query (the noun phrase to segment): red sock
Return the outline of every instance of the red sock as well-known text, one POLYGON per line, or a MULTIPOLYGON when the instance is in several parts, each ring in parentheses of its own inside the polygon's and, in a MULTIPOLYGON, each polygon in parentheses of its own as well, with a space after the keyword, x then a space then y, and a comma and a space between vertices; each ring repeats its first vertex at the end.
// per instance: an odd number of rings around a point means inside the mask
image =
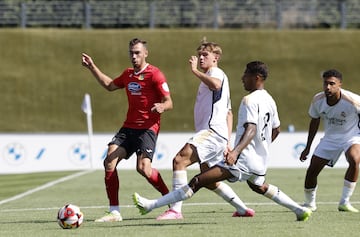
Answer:
POLYGON ((169 193, 169 191, 166 185, 157 169, 153 168, 152 167, 152 172, 151 177, 147 179, 149 183, 153 185, 162 195, 169 193))
POLYGON ((109 200, 109 204, 112 206, 118 206, 119 204, 118 196, 119 188, 119 181, 118 176, 116 168, 114 171, 105 171, 105 183, 107 195, 109 200))

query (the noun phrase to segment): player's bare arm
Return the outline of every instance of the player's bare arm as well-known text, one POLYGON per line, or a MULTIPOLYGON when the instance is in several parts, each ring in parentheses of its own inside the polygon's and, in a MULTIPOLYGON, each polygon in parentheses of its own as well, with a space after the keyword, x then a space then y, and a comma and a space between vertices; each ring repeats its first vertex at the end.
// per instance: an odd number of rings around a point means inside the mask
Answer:
POLYGON ((198 64, 198 57, 196 56, 191 56, 189 60, 189 62, 191 66, 191 70, 196 77, 197 77, 204 83, 208 86, 210 90, 219 90, 221 87, 221 80, 217 78, 208 76, 203 72, 202 72, 197 68, 198 64))
POLYGON ((112 79, 103 73, 101 71, 95 64, 90 56, 84 53, 82 53, 82 65, 90 70, 91 72, 100 84, 102 86, 106 89, 106 90, 111 91, 118 89, 118 87, 114 84, 112 79))
POLYGON ((309 128, 307 141, 306 146, 302 153, 301 152, 300 158, 299 158, 302 162, 306 160, 308 155, 310 151, 311 145, 316 134, 318 130, 320 122, 320 118, 312 118, 310 122, 309 128))
POLYGON ((256 125, 251 123, 247 123, 243 126, 245 126, 245 130, 241 137, 239 142, 236 145, 233 150, 229 152, 225 158, 225 163, 229 165, 234 165, 236 162, 238 157, 244 148, 247 147, 255 136, 256 134, 256 125))
POLYGON ((173 105, 172 100, 170 96, 164 96, 161 103, 155 103, 153 107, 151 109, 152 112, 162 113, 173 108, 173 105))

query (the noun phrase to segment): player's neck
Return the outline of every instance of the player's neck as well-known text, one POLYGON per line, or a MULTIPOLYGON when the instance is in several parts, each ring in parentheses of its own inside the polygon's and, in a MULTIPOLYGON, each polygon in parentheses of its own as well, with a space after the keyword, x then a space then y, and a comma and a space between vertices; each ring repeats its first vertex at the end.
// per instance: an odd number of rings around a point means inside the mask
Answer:
POLYGON ((146 63, 143 65, 141 66, 143 67, 135 68, 134 67, 134 72, 135 76, 137 74, 139 74, 146 69, 146 67, 150 64, 146 63))

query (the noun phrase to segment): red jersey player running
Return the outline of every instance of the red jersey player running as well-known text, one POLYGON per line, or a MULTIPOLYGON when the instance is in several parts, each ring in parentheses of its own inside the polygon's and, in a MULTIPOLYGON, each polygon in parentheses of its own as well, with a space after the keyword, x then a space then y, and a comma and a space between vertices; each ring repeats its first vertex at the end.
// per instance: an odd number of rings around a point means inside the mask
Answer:
POLYGON ((82 55, 82 65, 89 69, 97 80, 106 90, 111 91, 119 89, 125 89, 128 97, 128 110, 126 119, 123 125, 108 145, 107 155, 104 161, 105 175, 105 185, 110 207, 106 215, 94 221, 96 222, 106 222, 123 221, 120 212, 118 195, 119 189, 119 180, 116 167, 121 160, 128 159, 135 152, 137 156, 137 161, 136 170, 143 176, 163 195, 169 192, 167 187, 157 169, 151 167, 151 163, 155 148, 157 137, 160 127, 160 115, 173 107, 169 89, 164 74, 156 67, 147 63, 146 59, 148 52, 145 41, 136 38, 129 41, 129 55, 133 68, 128 68, 124 70, 122 74, 113 80, 102 72, 95 64, 90 56, 84 53, 82 55))

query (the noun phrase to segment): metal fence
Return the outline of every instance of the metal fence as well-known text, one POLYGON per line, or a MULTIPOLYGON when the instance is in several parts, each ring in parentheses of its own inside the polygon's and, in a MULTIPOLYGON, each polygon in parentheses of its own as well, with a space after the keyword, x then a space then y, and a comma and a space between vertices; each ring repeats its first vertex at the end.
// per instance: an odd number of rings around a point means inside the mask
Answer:
POLYGON ((215 0, 211 1, 197 0, 160 0, 156 1, 134 0, 114 0, 110 1, 82 0, 61 1, 37 0, 26 1, 14 0, 0 0, 0 27, 56 27, 79 28, 168 28, 180 27, 225 28, 276 28, 280 29, 293 28, 360 28, 360 0, 228 0, 215 0))

